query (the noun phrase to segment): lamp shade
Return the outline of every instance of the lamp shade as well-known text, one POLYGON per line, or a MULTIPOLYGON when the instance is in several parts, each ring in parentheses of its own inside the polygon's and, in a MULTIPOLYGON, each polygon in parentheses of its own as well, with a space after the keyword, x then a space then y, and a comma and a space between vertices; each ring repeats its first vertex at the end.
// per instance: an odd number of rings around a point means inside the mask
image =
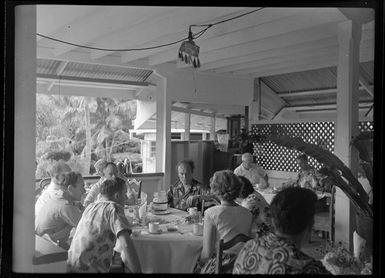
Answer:
POLYGON ((200 62, 198 57, 199 55, 199 46, 197 46, 193 40, 191 35, 188 40, 189 41, 184 41, 180 47, 178 57, 187 64, 192 64, 195 68, 200 67, 200 62))

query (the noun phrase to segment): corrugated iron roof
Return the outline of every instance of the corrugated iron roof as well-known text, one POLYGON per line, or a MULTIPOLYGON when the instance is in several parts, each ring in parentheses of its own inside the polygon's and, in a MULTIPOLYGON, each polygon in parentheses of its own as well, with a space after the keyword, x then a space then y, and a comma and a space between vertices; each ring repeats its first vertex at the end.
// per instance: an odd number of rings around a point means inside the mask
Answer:
MULTIPOLYGON (((78 77, 82 78, 114 80, 122 81, 145 82, 150 75, 152 74, 153 70, 136 68, 116 66, 99 64, 95 64, 76 62, 68 62, 61 74, 61 76, 78 77)), ((56 75, 59 67, 63 62, 63 61, 47 59, 37 58, 37 73, 45 74, 49 74, 56 75)))
MULTIPOLYGON (((337 67, 329 67, 320 69, 278 75, 265 77, 262 78, 262 81, 277 93, 287 93, 294 92, 318 90, 334 88, 337 86, 337 67)), ((360 72, 364 77, 371 85, 373 82, 374 66, 374 62, 368 62, 360 63, 360 72)))

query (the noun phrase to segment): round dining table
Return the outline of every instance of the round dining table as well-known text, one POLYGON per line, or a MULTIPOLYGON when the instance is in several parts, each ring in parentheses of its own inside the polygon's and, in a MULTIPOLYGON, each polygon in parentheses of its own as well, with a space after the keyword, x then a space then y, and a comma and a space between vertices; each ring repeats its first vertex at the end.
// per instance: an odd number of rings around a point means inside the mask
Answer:
MULTIPOLYGON (((143 273, 192 273, 201 252, 203 244, 203 235, 193 235, 193 224, 186 223, 184 218, 188 215, 187 212, 171 208, 168 208, 168 214, 160 215, 156 215, 149 210, 147 214, 147 219, 151 221, 160 223, 159 227, 161 232, 154 234, 149 233, 148 226, 142 225, 133 225, 131 237, 139 257, 143 273), (167 231, 171 224, 176 226, 178 230, 172 231, 167 231)), ((126 207, 125 212, 126 216, 132 222, 132 214, 126 207)), ((118 240, 114 251, 121 253, 121 248, 118 240)))

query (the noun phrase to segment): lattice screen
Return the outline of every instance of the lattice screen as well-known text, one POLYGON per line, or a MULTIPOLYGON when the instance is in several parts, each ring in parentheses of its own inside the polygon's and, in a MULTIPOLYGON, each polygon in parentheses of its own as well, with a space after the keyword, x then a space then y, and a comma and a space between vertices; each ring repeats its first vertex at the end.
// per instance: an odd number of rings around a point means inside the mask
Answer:
MULTIPOLYGON (((281 124, 267 124, 261 125, 257 124, 252 126, 252 133, 254 134, 269 135, 273 133, 279 135, 286 135, 292 137, 300 137, 305 142, 318 145, 334 153, 334 122, 307 122, 305 123, 281 124)), ((269 141, 267 141, 260 143, 254 143, 254 153, 257 157, 257 163, 263 168, 267 170, 273 170, 295 172, 299 171, 296 159, 300 152, 279 146, 269 141)), ((373 122, 359 122, 359 131, 368 131, 373 130, 373 122)), ((318 163, 315 159, 309 156, 309 164, 317 169, 321 168, 322 164, 318 163)))

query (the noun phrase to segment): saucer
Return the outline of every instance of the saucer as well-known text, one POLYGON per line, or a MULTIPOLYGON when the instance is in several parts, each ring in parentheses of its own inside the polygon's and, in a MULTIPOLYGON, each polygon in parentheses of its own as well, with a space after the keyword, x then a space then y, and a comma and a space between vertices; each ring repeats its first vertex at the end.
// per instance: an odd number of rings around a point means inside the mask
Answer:
POLYGON ((153 210, 153 214, 158 215, 166 215, 171 213, 171 212, 167 210, 165 211, 157 211, 153 210))
POLYGON ((162 231, 160 228, 158 231, 155 232, 147 231, 151 234, 161 234, 162 232, 162 231))

